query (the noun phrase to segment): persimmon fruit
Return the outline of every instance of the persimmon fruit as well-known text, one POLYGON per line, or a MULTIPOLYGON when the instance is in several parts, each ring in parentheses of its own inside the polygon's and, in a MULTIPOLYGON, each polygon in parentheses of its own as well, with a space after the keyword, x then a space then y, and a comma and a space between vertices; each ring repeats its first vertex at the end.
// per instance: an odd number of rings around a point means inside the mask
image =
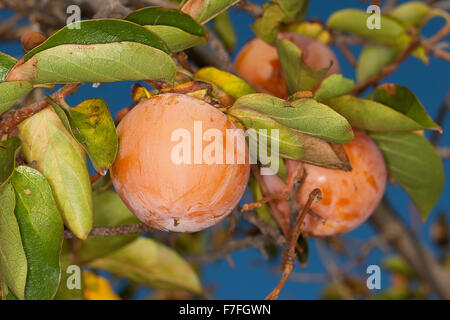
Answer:
MULTIPOLYGON (((385 163, 381 152, 369 136, 360 131, 354 130, 355 139, 343 146, 348 156, 352 168, 350 172, 329 169, 307 164, 303 164, 306 171, 306 176, 301 186, 298 200, 300 204, 305 205, 311 192, 316 188, 320 189, 322 193, 322 200, 312 204, 311 209, 326 220, 324 222, 311 215, 306 216, 303 227, 304 232, 313 236, 325 237, 339 235, 349 232, 360 225, 369 218, 381 200, 386 186, 387 174, 385 163)), ((271 193, 281 193, 286 191, 286 185, 277 175, 263 176, 264 181, 271 193)), ((276 200, 276 205, 278 210, 289 223, 289 203, 285 200, 276 200)), ((292 172, 302 163, 292 160, 285 160, 288 171, 292 172)))
MULTIPOLYGON (((203 135, 200 139, 200 152, 205 152, 209 145, 213 143, 219 147, 223 147, 223 158, 227 155, 236 156, 243 152, 248 155, 244 134, 240 130, 237 139, 242 139, 243 144, 229 142, 232 148, 227 148, 228 137, 225 131, 237 129, 232 121, 223 113, 211 105, 201 100, 182 94, 167 93, 154 96, 139 103, 122 118, 117 128, 119 140, 119 151, 111 170, 112 181, 117 192, 129 209, 142 221, 148 225, 161 230, 183 232, 196 232, 216 224, 226 217, 238 203, 244 192, 248 181, 250 169, 248 161, 231 163, 230 161, 202 162, 178 162, 173 159, 173 151, 180 143, 173 135, 181 130, 192 137, 199 135, 195 128, 196 121, 201 123, 203 135), (215 137, 204 138, 209 128, 224 135, 215 137)), ((194 140, 184 152, 193 154, 198 150, 194 140)))
MULTIPOLYGON (((236 70, 240 76, 251 84, 255 90, 272 94, 281 98, 287 98, 287 93, 281 67, 276 48, 270 45, 258 38, 254 38, 243 47, 236 58, 235 65, 236 70)), ((338 61, 332 50, 324 44, 310 37, 296 33, 287 32, 279 35, 280 38, 287 39, 296 44, 302 51, 302 61, 311 68, 324 68, 329 67, 330 61, 334 61, 332 65, 325 76, 326 77, 332 74, 340 73, 340 69, 338 61)))

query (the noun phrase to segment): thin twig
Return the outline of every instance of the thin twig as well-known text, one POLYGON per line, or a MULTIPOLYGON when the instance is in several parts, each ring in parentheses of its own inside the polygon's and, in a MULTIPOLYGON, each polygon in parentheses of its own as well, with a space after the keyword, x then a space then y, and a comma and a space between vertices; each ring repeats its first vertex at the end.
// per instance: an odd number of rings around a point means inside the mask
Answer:
POLYGON ((403 257, 419 279, 426 283, 435 294, 442 299, 450 300, 450 274, 446 268, 436 260, 432 254, 403 223, 387 204, 384 200, 371 216, 370 221, 382 236, 386 238, 391 246, 403 257))
POLYGON ((337 287, 338 292, 344 299, 349 300, 353 300, 353 296, 351 291, 349 289, 344 283, 344 278, 341 271, 334 261, 334 260, 328 257, 327 251, 322 239, 316 239, 316 245, 319 256, 323 262, 323 264, 327 270, 331 277, 333 282, 337 287))
POLYGON ((263 15, 263 11, 261 6, 245 0, 241 0, 236 6, 236 8, 241 9, 248 13, 251 16, 256 19, 262 16, 263 15))
POLYGON ((438 153, 442 159, 450 159, 450 148, 448 147, 438 147, 437 149, 438 153))
POLYGON ((274 289, 266 298, 266 300, 276 300, 280 292, 290 275, 295 265, 296 254, 295 250, 298 239, 302 231, 302 227, 305 216, 306 217, 308 210, 314 201, 317 197, 321 197, 321 193, 320 189, 314 189, 310 194, 307 202, 302 210, 298 216, 294 231, 289 241, 289 244, 285 251, 285 259, 284 270, 281 278, 277 285, 274 289))
POLYGON ((274 243, 280 246, 285 246, 287 242, 284 236, 279 233, 278 229, 273 227, 269 225, 265 222, 254 212, 250 211, 251 212, 243 212, 242 214, 244 218, 245 219, 254 225, 259 229, 261 233, 267 236, 269 236, 273 239, 274 243))
MULTIPOLYGON (((31 104, 21 108, 17 109, 13 109, 8 111, 4 113, 0 116, 0 135, 7 134, 19 124, 23 121, 28 118, 47 107, 49 104, 48 100, 45 98, 40 101, 41 102, 31 104)), ((50 95, 57 102, 59 102, 67 96, 75 91, 82 84, 78 83, 65 85, 57 91, 50 95)))
POLYGON ((219 39, 211 29, 205 26, 205 27, 208 31, 208 40, 210 47, 214 54, 215 59, 216 59, 221 67, 222 70, 233 73, 236 73, 229 54, 221 40, 219 39))
POLYGON ((226 242, 223 246, 206 251, 201 253, 188 255, 184 257, 188 262, 195 263, 208 263, 216 261, 223 258, 227 256, 231 253, 235 251, 244 250, 253 247, 259 248, 271 242, 269 238, 264 235, 260 234, 255 236, 248 236, 244 238, 239 240, 231 239, 226 242))
MULTIPOLYGON (((290 233, 290 229, 288 223, 287 225, 286 220, 273 202, 269 202, 268 204, 271 212, 281 230, 285 237, 289 237, 290 233)), ((252 165, 251 170, 257 181, 261 189, 262 193, 264 197, 269 197, 272 195, 271 194, 267 186, 261 176, 259 172, 259 169, 257 165, 252 165)))
MULTIPOLYGON (((148 225, 142 224, 136 224, 132 225, 124 225, 105 227, 94 227, 89 234, 89 237, 97 236, 98 237, 106 237, 120 235, 132 234, 149 232, 153 232, 156 230, 148 225)), ((72 239, 77 237, 69 230, 64 230, 64 239, 72 239)))

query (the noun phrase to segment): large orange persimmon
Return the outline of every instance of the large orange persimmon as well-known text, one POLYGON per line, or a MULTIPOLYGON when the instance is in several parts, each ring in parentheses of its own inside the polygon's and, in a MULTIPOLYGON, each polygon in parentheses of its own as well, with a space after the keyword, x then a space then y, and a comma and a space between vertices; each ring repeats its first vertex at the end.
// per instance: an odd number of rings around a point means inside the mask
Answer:
MULTIPOLYGON (((369 218, 381 200, 385 189, 387 174, 385 163, 382 154, 374 142, 363 132, 354 130, 355 136, 354 140, 344 145, 347 154, 352 167, 352 172, 328 169, 307 164, 303 164, 306 171, 306 177, 301 187, 299 201, 303 206, 307 202, 310 192, 319 187, 322 193, 322 198, 320 202, 312 204, 311 209, 325 219, 325 223, 310 215, 306 216, 303 227, 305 233, 315 236, 333 236, 346 233, 356 228, 369 218)), ((281 193, 285 191, 286 185, 277 175, 262 176, 270 192, 275 193, 281 193)), ((277 200, 276 204, 278 209, 289 222, 289 206, 286 200, 277 200)), ((286 164, 290 173, 301 165, 299 161, 286 160, 286 164)))
MULTIPOLYGON (((268 44, 259 38, 255 38, 247 43, 241 50, 238 55, 235 62, 235 67, 239 75, 251 84, 257 91, 269 93, 282 98, 287 98, 286 88, 276 48, 268 44)), ((312 68, 325 68, 329 66, 332 60, 333 64, 325 76, 340 73, 339 64, 337 58, 329 47, 318 41, 307 36, 296 33, 288 33, 279 34, 280 38, 287 39, 296 44, 302 51, 302 59, 305 64, 312 68)))
POLYGON ((155 96, 138 104, 125 115, 118 125, 119 149, 117 157, 111 169, 111 174, 114 186, 119 195, 131 211, 143 222, 153 227, 163 230, 183 232, 195 232, 214 225, 226 217, 238 203, 244 192, 249 178, 249 161, 239 161, 239 157, 244 153, 244 159, 248 153, 243 131, 236 131, 235 125, 221 112, 206 102, 186 95, 168 93, 155 96), (227 130, 236 135, 226 136, 227 130))

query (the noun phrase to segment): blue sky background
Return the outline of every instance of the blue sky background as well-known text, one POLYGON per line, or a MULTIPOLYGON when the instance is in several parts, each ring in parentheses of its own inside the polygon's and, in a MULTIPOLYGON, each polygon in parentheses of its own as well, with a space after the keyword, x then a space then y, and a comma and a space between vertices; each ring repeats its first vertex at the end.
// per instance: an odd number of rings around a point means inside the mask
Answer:
MULTIPOLYGON (((213 296, 217 299, 263 299, 274 287, 279 279, 280 273, 276 271, 280 261, 271 262, 265 261, 261 253, 256 248, 231 254, 235 267, 231 268, 225 259, 204 267, 202 275, 202 283, 207 286, 214 286, 215 290, 213 296)), ((449 89, 450 64, 431 56, 429 66, 414 58, 410 58, 398 68, 396 72, 385 81, 406 86, 414 92, 426 108, 431 116, 435 119, 439 108, 449 89)), ((422 225, 418 222, 418 214, 405 192, 399 187, 387 186, 387 198, 405 222, 416 230, 424 242, 433 247, 430 241, 430 222, 434 220, 439 212, 450 208, 450 183, 447 181, 441 198, 426 224, 422 225)), ((83 85, 75 95, 68 98, 67 102, 74 106, 87 98, 96 97, 104 99, 108 104, 113 116, 122 108, 133 103, 130 94, 131 81, 120 83, 106 83, 95 89, 90 85, 83 85)), ((345 8, 359 8, 364 10, 368 5, 356 0, 334 1, 325 1, 311 0, 307 18, 318 18, 325 22, 334 11, 345 8)), ((288 281, 280 295, 280 299, 317 299, 324 284, 288 281)), ((231 14, 238 39, 237 50, 241 47, 254 36, 250 28, 253 19, 241 11, 231 9, 231 14)), ((324 274, 326 270, 317 253, 314 239, 310 244, 310 258, 307 267, 302 269, 296 266, 295 272, 324 274)), ((368 222, 344 237, 362 240, 371 238, 376 234, 368 222)), ((367 266, 371 264, 379 264, 384 254, 376 249, 362 265, 352 270, 356 274, 364 274, 367 266)), ((0 51, 19 58, 23 55, 20 44, 15 41, 0 43, 0 51)), ((355 73, 353 68, 338 51, 334 50, 339 59, 344 77, 355 79, 355 73)), ((441 19, 435 18, 422 30, 425 37, 433 34, 444 24, 441 19)), ((440 144, 450 146, 450 134, 446 130, 450 124, 450 115, 443 125, 444 131, 440 144)), ((382 269, 382 288, 386 287, 390 280, 382 269)), ((145 298, 149 291, 143 288, 135 298, 145 298)), ((11 16, 11 12, 0 9, 1 19, 11 16)), ((446 177, 450 172, 450 164, 448 160, 444 162, 446 177)), ((124 281, 115 284, 117 288, 124 286, 124 281)), ((354 54, 359 55, 359 49, 355 49, 354 54)), ((336 258, 336 263, 343 263, 336 258)))

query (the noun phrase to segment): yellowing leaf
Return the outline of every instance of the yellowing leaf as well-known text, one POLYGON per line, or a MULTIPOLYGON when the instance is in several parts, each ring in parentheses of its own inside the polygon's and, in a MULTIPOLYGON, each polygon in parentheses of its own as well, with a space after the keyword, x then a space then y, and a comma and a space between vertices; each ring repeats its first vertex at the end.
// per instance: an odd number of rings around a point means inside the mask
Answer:
MULTIPOLYGON (((94 211, 94 226, 102 227, 109 226, 126 225, 139 223, 139 221, 128 209, 116 193, 110 190, 102 192, 97 192, 93 193, 94 211)), ((81 263, 85 263, 96 258, 104 256, 116 250, 137 239, 140 236, 137 234, 130 234, 126 235, 122 235, 105 237, 90 237, 81 243, 80 247, 77 253, 78 259, 81 263)))
POLYGON ((48 107, 22 122, 19 126, 20 136, 23 143, 22 149, 27 162, 35 166, 47 179, 51 185, 56 202, 65 224, 79 238, 86 239, 92 227, 93 220, 92 199, 90 181, 85 151, 65 128, 63 124, 52 108, 48 107))
POLYGON ((206 67, 199 70, 195 73, 195 77, 200 80, 210 82, 216 85, 227 94, 237 99, 242 96, 248 94, 255 92, 245 81, 238 77, 232 74, 218 69, 213 67, 206 67))
POLYGON ((91 160, 94 167, 101 175, 105 175, 112 164, 116 156, 118 148, 118 139, 114 122, 112 118, 107 105, 104 100, 97 98, 93 98, 85 100, 76 107, 66 110, 61 107, 48 96, 48 98, 55 111, 60 118, 66 128, 87 152, 91 160))
POLYGON ((114 292, 106 278, 97 275, 91 272, 85 271, 83 274, 84 284, 85 282, 84 299, 87 300, 120 300, 120 297, 114 292))
POLYGON ((190 291, 197 294, 202 293, 202 288, 197 275, 189 264, 171 249, 151 239, 141 237, 128 245, 104 257, 95 260, 89 263, 89 267, 107 270, 119 276, 125 277, 135 282, 155 288, 176 290, 181 289, 190 291))

